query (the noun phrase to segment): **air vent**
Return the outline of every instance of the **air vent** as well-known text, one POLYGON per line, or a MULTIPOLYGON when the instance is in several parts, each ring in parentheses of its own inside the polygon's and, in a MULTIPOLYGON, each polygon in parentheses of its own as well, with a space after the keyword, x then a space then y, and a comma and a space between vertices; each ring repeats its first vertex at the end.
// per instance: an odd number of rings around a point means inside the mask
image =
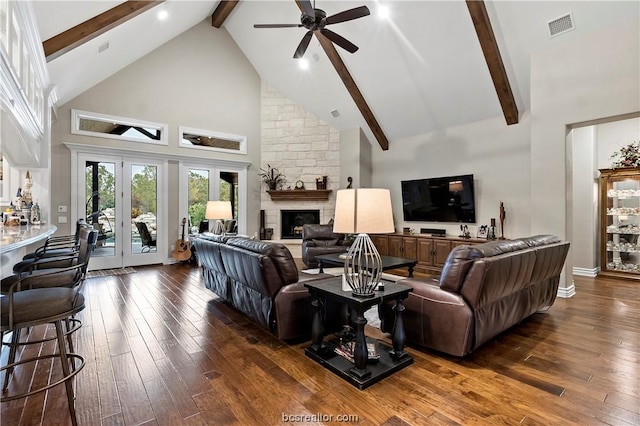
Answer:
POLYGON ((109 48, 109 42, 106 42, 98 47, 98 53, 102 53, 103 52, 109 48))
POLYGON ((550 36, 553 37, 563 34, 574 29, 575 29, 573 18, 571 13, 567 14, 559 17, 547 22, 549 28, 550 36))
POLYGON ((333 110, 332 112, 331 110, 331 115, 335 118, 339 117, 340 115, 339 111, 337 110, 333 110))

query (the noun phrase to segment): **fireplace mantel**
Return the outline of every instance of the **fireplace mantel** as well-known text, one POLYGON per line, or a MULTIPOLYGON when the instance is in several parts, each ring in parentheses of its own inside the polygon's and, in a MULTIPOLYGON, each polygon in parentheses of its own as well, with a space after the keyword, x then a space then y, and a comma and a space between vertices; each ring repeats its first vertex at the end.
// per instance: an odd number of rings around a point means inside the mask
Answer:
POLYGON ((303 190, 294 189, 292 190, 268 190, 267 192, 270 196, 273 201, 287 201, 291 200, 304 201, 321 201, 328 200, 329 195, 333 190, 303 190))

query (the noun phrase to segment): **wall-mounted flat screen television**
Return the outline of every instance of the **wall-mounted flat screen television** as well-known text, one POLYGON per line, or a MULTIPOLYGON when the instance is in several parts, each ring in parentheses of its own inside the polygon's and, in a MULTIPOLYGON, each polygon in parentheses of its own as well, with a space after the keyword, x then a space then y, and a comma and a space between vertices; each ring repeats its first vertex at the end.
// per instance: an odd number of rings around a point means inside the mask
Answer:
POLYGON ((473 174, 454 176, 401 181, 402 191, 403 213, 404 221, 445 222, 476 223, 475 206, 474 183, 473 174))

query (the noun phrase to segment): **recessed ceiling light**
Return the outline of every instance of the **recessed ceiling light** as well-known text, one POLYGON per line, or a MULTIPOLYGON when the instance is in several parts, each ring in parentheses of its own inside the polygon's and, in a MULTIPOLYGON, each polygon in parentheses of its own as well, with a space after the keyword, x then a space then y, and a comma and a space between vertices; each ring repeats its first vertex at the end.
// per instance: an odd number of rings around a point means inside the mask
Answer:
POLYGON ((378 5, 377 10, 377 17, 382 20, 385 20, 390 18, 390 9, 388 6, 384 5, 378 5))
POLYGON ((167 11, 163 9, 158 12, 157 16, 159 20, 163 20, 167 19, 168 15, 168 13, 167 11))
POLYGON ((298 63, 300 68, 305 70, 309 68, 309 64, 308 60, 304 58, 300 58, 298 61, 300 62, 298 63))

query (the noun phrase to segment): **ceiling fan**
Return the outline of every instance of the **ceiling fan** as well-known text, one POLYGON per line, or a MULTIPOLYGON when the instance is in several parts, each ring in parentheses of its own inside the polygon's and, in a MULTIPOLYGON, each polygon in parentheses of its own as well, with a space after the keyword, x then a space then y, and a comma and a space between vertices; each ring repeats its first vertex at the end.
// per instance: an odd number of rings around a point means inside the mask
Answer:
POLYGON ((307 49, 314 32, 318 31, 334 43, 351 53, 357 52, 358 47, 343 37, 324 27, 328 25, 339 23, 367 16, 370 12, 367 6, 363 6, 343 11, 327 17, 325 11, 315 8, 315 0, 313 7, 310 0, 298 0, 297 2, 303 10, 300 20, 301 24, 255 24, 253 28, 270 28, 303 27, 308 30, 302 39, 297 48, 293 57, 297 59, 302 57, 307 49))

